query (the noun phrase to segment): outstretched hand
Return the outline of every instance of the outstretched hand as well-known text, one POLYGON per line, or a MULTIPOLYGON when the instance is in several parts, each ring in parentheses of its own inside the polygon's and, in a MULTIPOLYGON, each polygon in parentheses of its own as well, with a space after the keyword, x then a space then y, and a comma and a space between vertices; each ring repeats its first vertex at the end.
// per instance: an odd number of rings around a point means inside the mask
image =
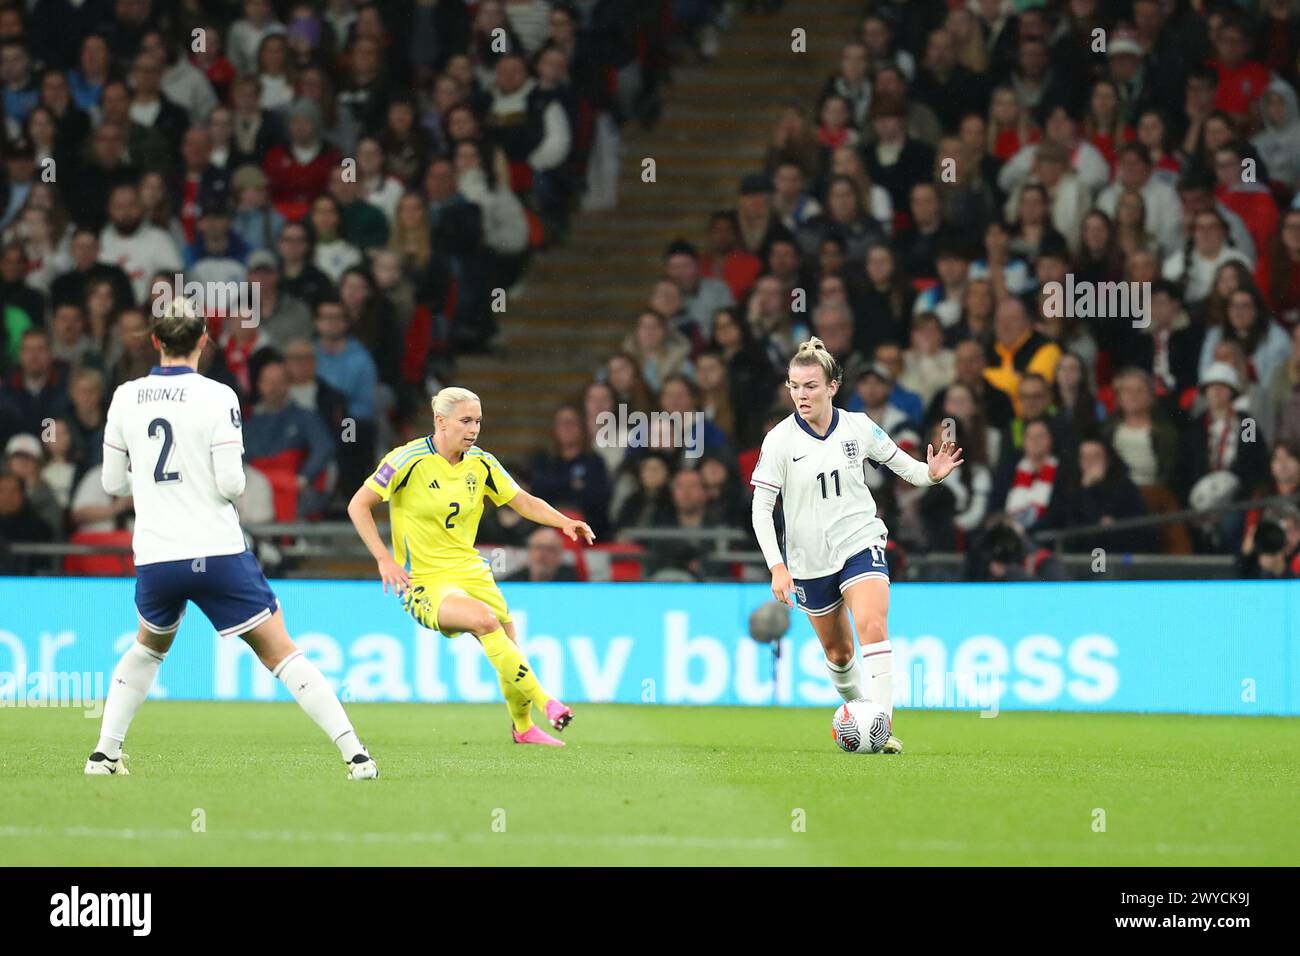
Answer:
POLYGON ((955 441, 944 441, 936 454, 933 445, 927 445, 927 461, 930 477, 935 482, 941 481, 957 467, 963 463, 962 449, 956 446, 955 441))
POLYGON ((580 536, 589 545, 594 544, 594 533, 587 523, 574 519, 569 519, 558 529, 572 541, 577 542, 580 536))

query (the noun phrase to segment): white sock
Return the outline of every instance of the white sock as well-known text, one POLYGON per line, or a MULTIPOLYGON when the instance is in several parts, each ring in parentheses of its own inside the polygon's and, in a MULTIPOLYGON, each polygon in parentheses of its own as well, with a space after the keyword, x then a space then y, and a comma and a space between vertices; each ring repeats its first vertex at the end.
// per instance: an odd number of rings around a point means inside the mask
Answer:
POLYGON ((295 651, 275 668, 272 674, 283 683, 306 713, 336 745, 345 761, 350 761, 352 757, 364 750, 337 696, 328 681, 315 665, 300 651, 295 651))
POLYGON ((852 657, 845 665, 838 665, 826 658, 825 663, 835 688, 843 700, 847 702, 865 697, 862 684, 862 669, 858 666, 856 657, 852 657))
POLYGON ((133 642, 117 664, 112 675, 101 726, 101 735, 95 750, 114 760, 119 757, 126 734, 138 709, 146 698, 165 656, 147 648, 137 640, 133 642))
POLYGON ((873 703, 886 710, 892 719, 893 709, 892 680, 892 650, 889 640, 867 644, 862 647, 862 654, 867 690, 867 698, 873 703))

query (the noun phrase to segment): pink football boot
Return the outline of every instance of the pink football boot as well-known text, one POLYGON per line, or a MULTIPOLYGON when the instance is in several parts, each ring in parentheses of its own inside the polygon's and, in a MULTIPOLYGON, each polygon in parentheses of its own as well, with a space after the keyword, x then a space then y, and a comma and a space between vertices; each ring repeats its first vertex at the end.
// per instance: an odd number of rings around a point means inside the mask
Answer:
POLYGON ((553 728, 559 731, 563 731, 573 719, 574 715, 572 709, 556 699, 551 699, 545 706, 546 715, 553 728))
POLYGON ((515 744, 536 744, 557 747, 565 746, 564 742, 550 735, 535 725, 522 734, 512 727, 512 736, 515 744))

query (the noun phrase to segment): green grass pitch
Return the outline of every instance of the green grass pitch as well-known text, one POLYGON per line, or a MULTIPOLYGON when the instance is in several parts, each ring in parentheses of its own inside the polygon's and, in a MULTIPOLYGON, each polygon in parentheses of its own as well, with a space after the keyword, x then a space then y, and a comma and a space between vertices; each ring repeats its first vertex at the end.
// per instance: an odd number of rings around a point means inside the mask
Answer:
POLYGON ((830 739, 831 710, 580 705, 564 750, 514 746, 501 705, 352 704, 349 712, 382 767, 379 781, 349 782, 335 751, 292 704, 149 702, 142 708, 127 744, 132 777, 84 778, 82 768, 99 723, 70 708, 0 710, 0 857, 9 865, 459 864, 956 865, 1203 865, 1300 864, 1300 833, 1294 825, 1295 794, 1300 791, 1300 721, 1280 718, 1014 713, 983 720, 974 712, 899 711, 894 727, 908 748, 901 757, 842 755, 830 739))

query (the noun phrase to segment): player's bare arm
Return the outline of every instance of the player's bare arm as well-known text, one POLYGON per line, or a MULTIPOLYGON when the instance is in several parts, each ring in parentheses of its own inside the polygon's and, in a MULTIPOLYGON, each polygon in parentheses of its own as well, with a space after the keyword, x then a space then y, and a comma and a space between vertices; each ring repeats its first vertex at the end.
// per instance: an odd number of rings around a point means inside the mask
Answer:
POLYGON ((557 528, 571 540, 578 541, 580 537, 589 545, 594 544, 594 533, 586 522, 566 516, 542 499, 522 490, 506 504, 526 519, 547 526, 557 528))
POLYGON ((395 594, 401 594, 410 586, 410 577, 406 570, 397 563, 383 541, 374 518, 373 509, 383 500, 375 491, 363 485, 354 495, 348 505, 347 512, 361 539, 376 562, 385 593, 392 587, 395 594))

